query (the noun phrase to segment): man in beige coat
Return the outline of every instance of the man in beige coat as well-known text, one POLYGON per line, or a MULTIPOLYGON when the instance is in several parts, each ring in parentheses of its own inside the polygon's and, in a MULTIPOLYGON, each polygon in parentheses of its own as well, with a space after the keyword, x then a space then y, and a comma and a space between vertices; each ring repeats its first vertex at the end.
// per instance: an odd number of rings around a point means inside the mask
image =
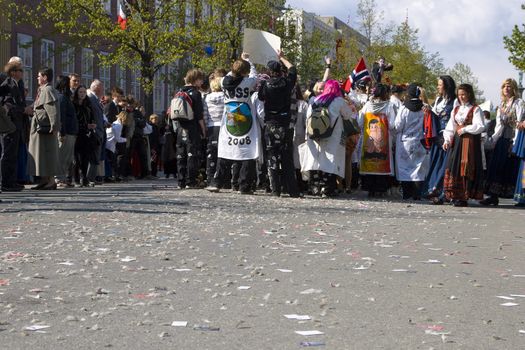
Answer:
POLYGON ((34 114, 32 119, 30 135, 29 150, 29 162, 28 167, 30 175, 39 176, 41 180, 39 184, 31 189, 44 190, 51 190, 56 189, 56 185, 54 181, 54 176, 59 175, 58 152, 58 141, 57 134, 60 129, 60 115, 57 91, 52 86, 53 70, 49 68, 43 68, 39 70, 37 79, 39 86, 37 97, 34 104, 34 114))

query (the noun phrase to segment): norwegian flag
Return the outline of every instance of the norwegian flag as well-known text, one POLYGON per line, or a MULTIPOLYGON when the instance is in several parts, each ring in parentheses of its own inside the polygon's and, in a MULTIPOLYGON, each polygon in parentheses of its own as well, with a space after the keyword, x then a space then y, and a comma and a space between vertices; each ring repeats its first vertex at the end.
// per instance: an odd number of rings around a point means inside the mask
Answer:
POLYGON ((122 30, 124 30, 126 29, 127 21, 127 17, 122 5, 122 2, 119 1, 118 4, 118 15, 117 20, 122 30))
POLYGON ((371 79, 371 77, 366 66, 363 56, 361 58, 356 66, 353 71, 345 81, 343 84, 343 88, 347 93, 356 86, 354 84, 361 80, 363 80, 367 81, 371 79))

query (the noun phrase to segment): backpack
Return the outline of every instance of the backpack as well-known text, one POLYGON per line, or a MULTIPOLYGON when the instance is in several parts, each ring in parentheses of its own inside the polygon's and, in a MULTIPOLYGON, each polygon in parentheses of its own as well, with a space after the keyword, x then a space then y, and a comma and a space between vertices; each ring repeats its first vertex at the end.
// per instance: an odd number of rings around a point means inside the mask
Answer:
POLYGON ((328 105, 322 105, 312 104, 312 112, 310 116, 307 120, 307 125, 306 129, 308 137, 315 140, 323 139, 328 138, 331 136, 339 118, 338 117, 336 121, 332 127, 330 117, 328 109, 328 105))
POLYGON ((192 102, 191 98, 187 92, 180 90, 171 101, 170 110, 170 119, 176 121, 190 121, 194 119, 194 115, 192 106, 193 102, 192 102))

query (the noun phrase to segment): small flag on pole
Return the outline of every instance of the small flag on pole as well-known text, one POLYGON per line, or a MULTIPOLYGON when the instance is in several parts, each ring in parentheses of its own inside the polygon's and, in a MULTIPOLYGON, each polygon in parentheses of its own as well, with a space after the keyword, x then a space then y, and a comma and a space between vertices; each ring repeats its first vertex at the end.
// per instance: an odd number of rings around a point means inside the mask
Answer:
POLYGON ((355 85, 358 81, 362 80, 367 81, 371 79, 370 75, 367 68, 363 57, 361 57, 361 58, 351 74, 349 76, 343 84, 343 89, 347 92, 349 92, 351 88, 355 88, 355 85))
POLYGON ((120 26, 122 30, 124 30, 126 29, 127 19, 126 13, 124 11, 121 0, 118 3, 118 23, 120 26))

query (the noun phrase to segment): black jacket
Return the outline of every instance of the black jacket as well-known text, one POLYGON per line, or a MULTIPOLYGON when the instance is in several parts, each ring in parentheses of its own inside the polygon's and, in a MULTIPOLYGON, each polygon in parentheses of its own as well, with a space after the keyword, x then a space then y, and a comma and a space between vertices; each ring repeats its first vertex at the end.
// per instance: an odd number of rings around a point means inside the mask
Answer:
POLYGON ((288 126, 291 118, 290 108, 291 104, 291 94, 297 80, 297 73, 296 69, 293 65, 289 70, 287 76, 274 77, 270 78, 267 82, 263 82, 260 87, 258 93, 258 99, 264 102, 265 118, 265 122, 269 124, 276 124, 284 126, 288 126))
POLYGON ((77 135, 79 130, 78 120, 76 114, 75 108, 71 99, 60 93, 59 95, 60 111, 60 120, 61 124, 60 135, 77 135))

